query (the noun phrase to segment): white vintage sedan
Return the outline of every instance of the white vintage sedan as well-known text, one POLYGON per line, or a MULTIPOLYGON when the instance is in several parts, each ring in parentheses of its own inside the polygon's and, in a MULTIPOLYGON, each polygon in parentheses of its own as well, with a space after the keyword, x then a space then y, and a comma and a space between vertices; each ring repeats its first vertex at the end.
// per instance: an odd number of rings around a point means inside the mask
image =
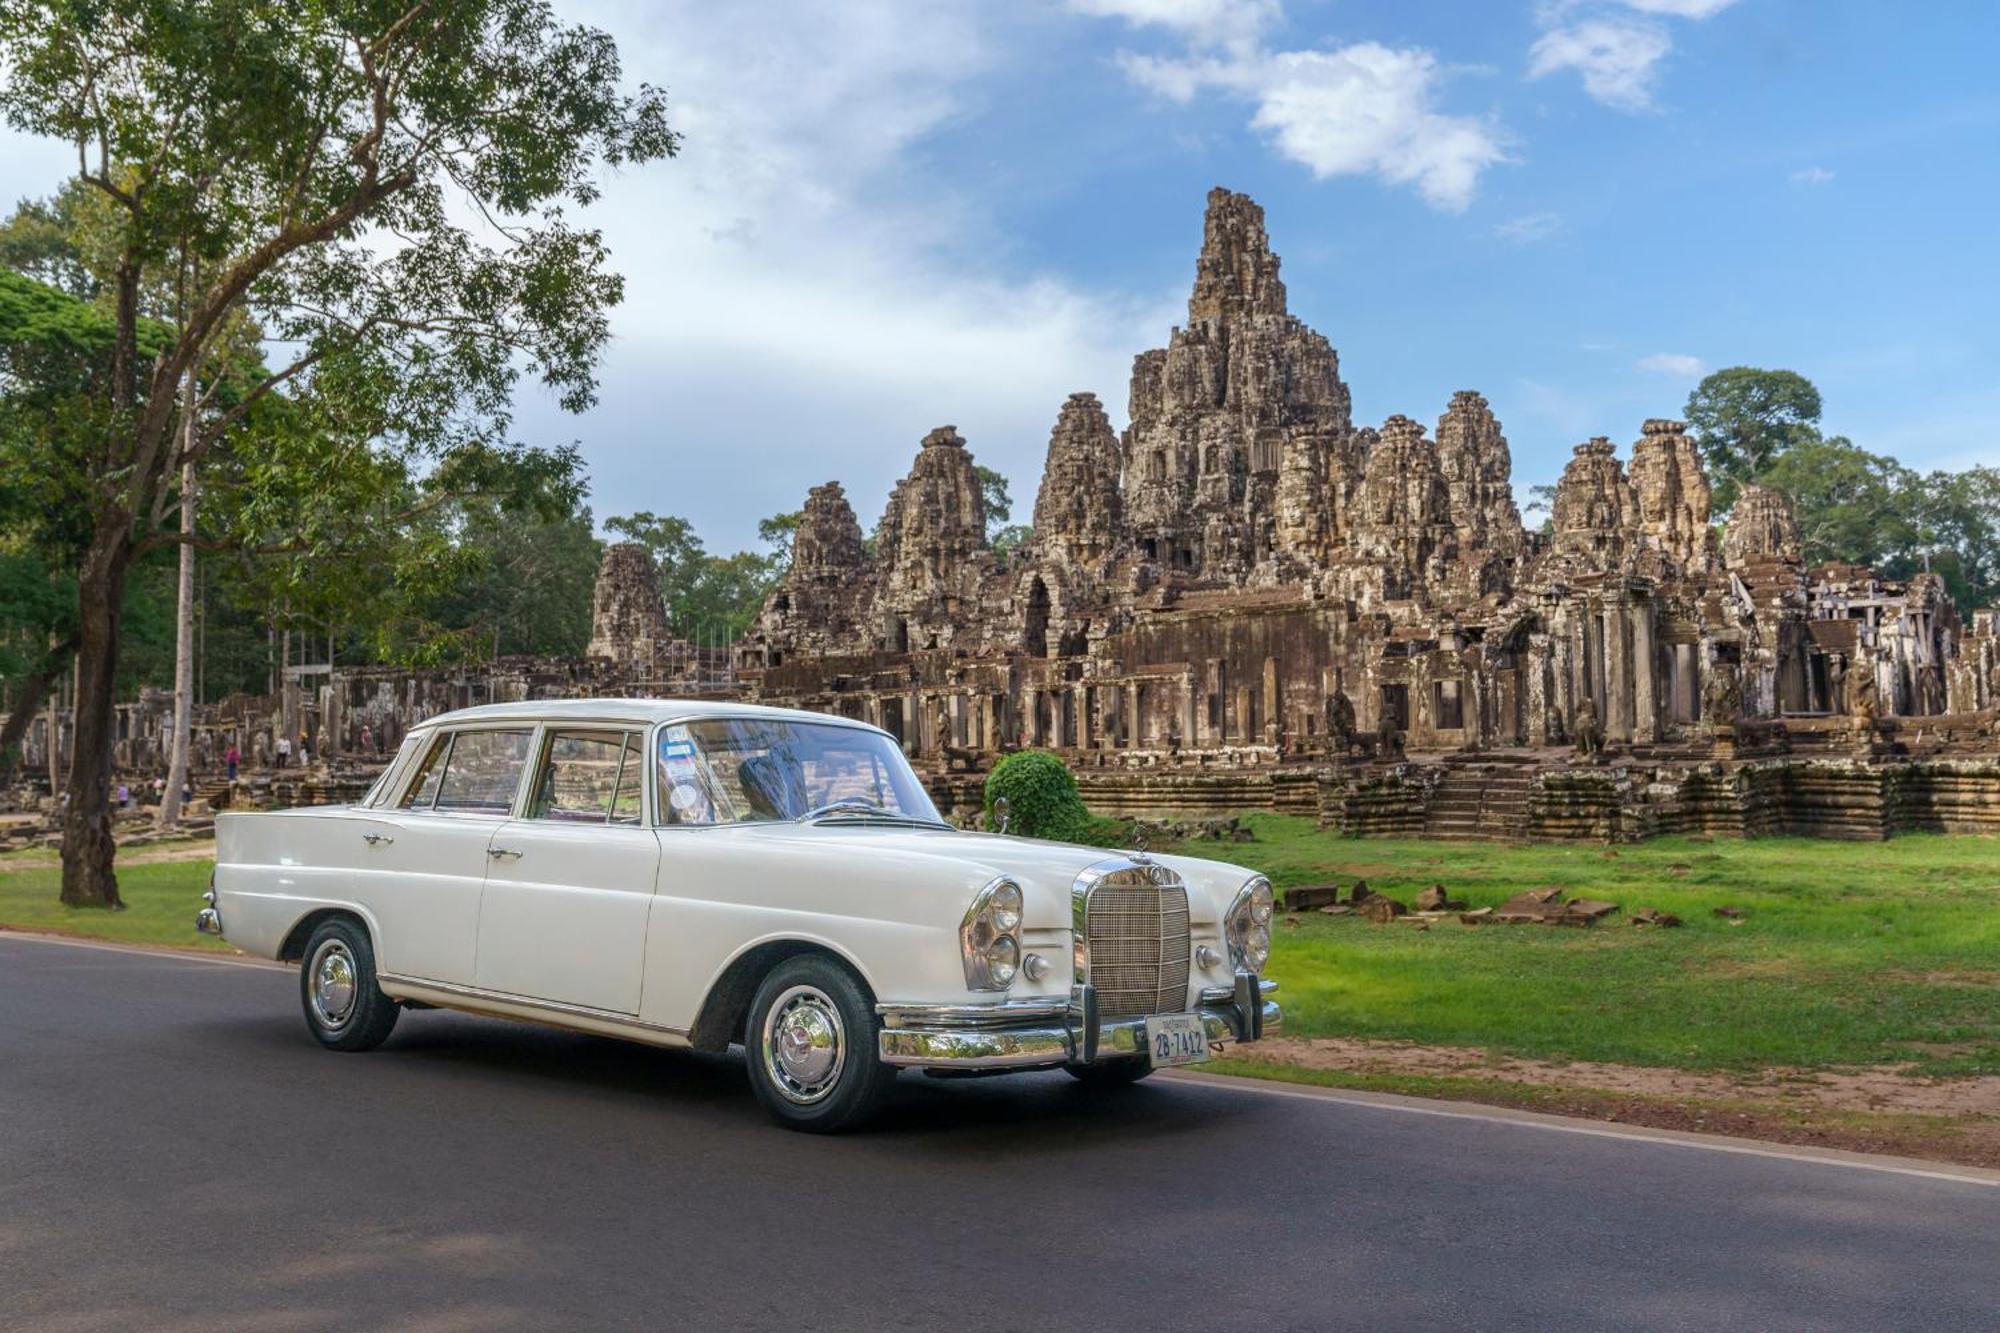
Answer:
POLYGON ((1060 1067, 1088 1084, 1121 1085, 1274 1031, 1280 1013, 1261 974, 1269 952, 1273 894, 1263 877, 1229 864, 955 830, 941 819, 892 736, 864 723, 804 712, 699 701, 603 699, 494 705, 445 714, 420 725, 359 804, 219 817, 216 875, 199 926, 258 956, 300 962, 304 1019, 323 1046, 360 1052, 383 1042, 403 1007, 440 1006, 709 1052, 741 1043, 756 1096, 783 1125, 830 1132, 864 1120, 903 1066, 953 1076, 1060 1067))

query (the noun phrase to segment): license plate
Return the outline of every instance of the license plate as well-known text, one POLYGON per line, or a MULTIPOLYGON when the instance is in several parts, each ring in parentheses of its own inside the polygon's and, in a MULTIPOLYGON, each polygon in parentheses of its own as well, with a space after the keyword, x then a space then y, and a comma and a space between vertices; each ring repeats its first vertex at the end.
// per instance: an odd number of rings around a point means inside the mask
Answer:
POLYGON ((1211 1056, 1203 1019, 1196 1013, 1148 1016, 1146 1020, 1146 1037, 1149 1057, 1153 1067, 1167 1067, 1207 1061, 1211 1056))

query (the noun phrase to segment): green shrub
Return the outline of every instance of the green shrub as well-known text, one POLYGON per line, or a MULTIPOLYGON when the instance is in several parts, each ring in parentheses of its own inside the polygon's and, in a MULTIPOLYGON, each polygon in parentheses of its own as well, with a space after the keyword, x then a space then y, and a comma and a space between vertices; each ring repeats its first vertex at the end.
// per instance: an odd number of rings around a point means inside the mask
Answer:
POLYGON ((1080 797, 1074 776, 1056 755, 1040 751, 1025 751, 1006 756, 997 764, 986 782, 983 804, 987 829, 998 829, 999 822, 993 812, 995 800, 1003 795, 1010 803, 1009 831, 1046 840, 1070 842, 1085 840, 1091 828, 1090 815, 1080 797))

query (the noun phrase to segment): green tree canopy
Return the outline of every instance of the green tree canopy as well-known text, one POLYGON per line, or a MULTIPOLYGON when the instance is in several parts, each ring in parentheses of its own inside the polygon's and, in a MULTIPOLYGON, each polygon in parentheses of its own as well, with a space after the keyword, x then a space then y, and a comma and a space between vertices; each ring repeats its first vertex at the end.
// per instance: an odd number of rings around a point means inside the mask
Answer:
POLYGON ((1799 518, 1804 556, 1809 562, 1842 561, 1875 567, 1910 549, 1917 539, 1909 489, 1914 477, 1892 458, 1869 453, 1842 436, 1798 442, 1777 454, 1755 480, 1788 494, 1799 518))
POLYGON ((79 707, 62 857, 65 902, 117 904, 107 792, 125 580, 145 552, 180 540, 176 499, 183 470, 240 481, 236 528, 198 542, 324 555, 385 518, 380 500, 415 488, 421 508, 487 489, 576 491, 574 457, 511 440, 511 394, 523 375, 540 379, 572 411, 593 401, 595 363, 622 287, 597 232, 573 225, 570 213, 596 199, 600 170, 668 155, 676 146, 657 90, 624 88, 615 44, 600 30, 558 23, 547 0, 120 0, 0 0, 0 116, 15 130, 72 144, 79 184, 110 210, 105 246, 88 248, 114 325, 108 369, 56 422, 48 447, 30 454, 82 497, 88 538, 78 565, 79 707), (214 367, 248 322, 273 352, 271 367, 231 403, 214 367), (142 354, 139 329, 152 292, 172 291, 171 338, 155 356, 142 354))
POLYGON ((1782 451, 1817 438, 1822 406, 1819 392, 1809 380, 1793 371, 1737 367, 1717 371, 1705 377, 1690 395, 1684 411, 1715 482, 1718 509, 1727 510, 1739 486, 1760 476, 1782 451))

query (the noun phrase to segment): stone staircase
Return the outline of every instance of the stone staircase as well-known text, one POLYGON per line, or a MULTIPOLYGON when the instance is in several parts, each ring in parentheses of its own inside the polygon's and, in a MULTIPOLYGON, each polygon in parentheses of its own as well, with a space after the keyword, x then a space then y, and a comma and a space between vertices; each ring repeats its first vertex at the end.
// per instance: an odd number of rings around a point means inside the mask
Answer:
POLYGON ((1506 840, 1524 837, 1534 773, 1531 763, 1446 761, 1444 775, 1432 792, 1425 809, 1423 833, 1427 838, 1506 840))

